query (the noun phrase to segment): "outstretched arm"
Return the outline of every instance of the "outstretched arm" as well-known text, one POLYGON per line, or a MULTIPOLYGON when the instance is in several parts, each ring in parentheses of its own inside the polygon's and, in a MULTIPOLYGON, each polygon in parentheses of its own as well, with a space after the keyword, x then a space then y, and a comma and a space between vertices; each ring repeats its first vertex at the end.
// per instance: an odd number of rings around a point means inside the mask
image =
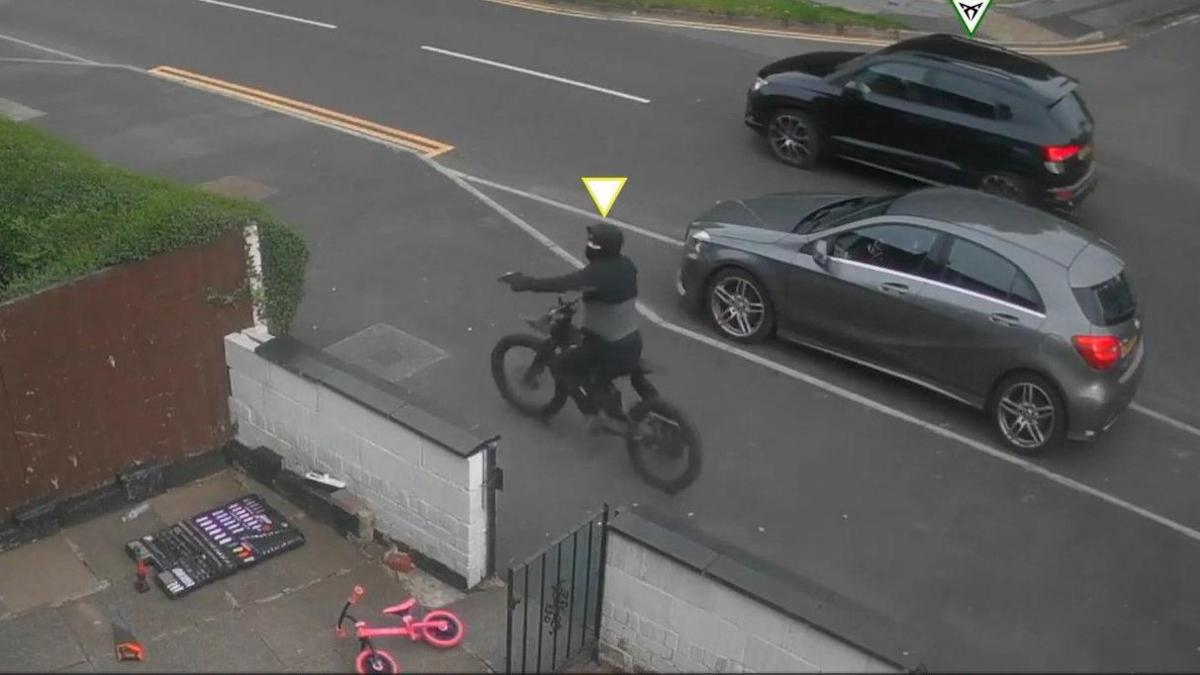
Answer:
POLYGON ((527 277, 523 275, 512 283, 513 290, 518 291, 549 292, 557 292, 582 291, 594 286, 594 270, 589 266, 577 271, 555 277, 539 278, 527 277))

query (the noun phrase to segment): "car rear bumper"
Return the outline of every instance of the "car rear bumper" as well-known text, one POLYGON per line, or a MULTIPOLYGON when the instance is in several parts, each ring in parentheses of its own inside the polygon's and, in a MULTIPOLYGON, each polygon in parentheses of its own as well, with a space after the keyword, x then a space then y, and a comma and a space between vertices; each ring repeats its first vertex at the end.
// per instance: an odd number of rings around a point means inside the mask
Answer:
POLYGON ((1132 403, 1140 384, 1144 369, 1145 345, 1143 338, 1139 344, 1132 363, 1118 378, 1092 382, 1069 397, 1067 438, 1074 440, 1093 440, 1107 431, 1132 403))
POLYGON ((1096 173, 1096 165, 1093 163, 1083 177, 1074 183, 1063 186, 1056 186, 1045 188, 1042 194, 1044 203, 1051 208, 1063 210, 1072 210, 1080 204, 1095 188, 1098 181, 1096 173))

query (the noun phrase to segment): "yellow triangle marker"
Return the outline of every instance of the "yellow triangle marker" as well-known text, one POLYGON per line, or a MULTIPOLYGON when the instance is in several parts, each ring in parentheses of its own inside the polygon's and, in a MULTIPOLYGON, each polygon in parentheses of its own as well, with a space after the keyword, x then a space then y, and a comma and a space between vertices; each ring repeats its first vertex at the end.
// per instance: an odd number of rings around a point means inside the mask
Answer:
POLYGON ((601 216, 606 217, 614 204, 628 177, 582 177, 581 179, 601 216))

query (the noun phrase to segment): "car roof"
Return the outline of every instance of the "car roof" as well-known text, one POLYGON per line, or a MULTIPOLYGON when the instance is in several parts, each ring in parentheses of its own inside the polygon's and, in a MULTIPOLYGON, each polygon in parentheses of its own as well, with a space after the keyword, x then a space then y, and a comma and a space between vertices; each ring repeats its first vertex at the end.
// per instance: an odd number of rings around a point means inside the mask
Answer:
POLYGON ((901 41, 880 50, 876 54, 907 55, 922 60, 933 61, 976 76, 980 75, 1007 83, 1013 90, 1029 92, 1049 102, 1058 101, 1078 84, 1077 80, 1060 72, 1044 61, 1002 47, 948 34, 934 34, 901 41))
POLYGON ((894 201, 887 211, 888 215, 903 215, 950 223, 984 234, 1012 245, 1018 246, 1065 267, 1069 267, 1082 250, 1090 244, 1101 241, 1097 236, 1038 209, 971 189, 955 187, 931 187, 918 189, 902 195, 894 201))

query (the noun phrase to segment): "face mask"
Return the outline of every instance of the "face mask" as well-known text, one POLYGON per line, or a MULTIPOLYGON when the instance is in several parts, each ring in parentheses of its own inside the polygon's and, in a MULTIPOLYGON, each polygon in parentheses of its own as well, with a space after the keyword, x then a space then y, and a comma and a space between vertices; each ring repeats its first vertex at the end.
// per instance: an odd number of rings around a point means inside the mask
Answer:
POLYGON ((601 252, 598 248, 594 248, 590 243, 585 248, 585 256, 589 261, 593 261, 601 256, 601 252))

